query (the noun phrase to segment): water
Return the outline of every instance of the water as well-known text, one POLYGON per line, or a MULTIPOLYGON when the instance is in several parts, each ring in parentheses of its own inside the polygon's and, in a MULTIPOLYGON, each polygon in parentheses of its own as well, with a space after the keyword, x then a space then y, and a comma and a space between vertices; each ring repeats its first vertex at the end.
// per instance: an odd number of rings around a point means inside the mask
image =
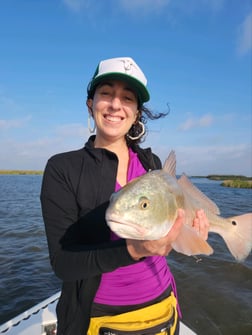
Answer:
POLYGON ((49 262, 48 256, 47 245, 41 213, 39 196, 42 178, 41 176, 26 175, 22 176, 9 175, 0 175, 0 234, 1 238, 0 249, 0 324, 22 312, 58 291, 60 287, 60 283, 52 273, 49 262))
MULTIPOLYGON (((19 176, 1 175, 0 180, 0 234, 1 238, 0 249, 0 324, 17 315, 55 293, 60 289, 60 282, 51 271, 40 206, 39 196, 42 177, 29 175, 19 176)), ((237 263, 228 252, 224 243, 219 236, 212 234, 209 240, 215 251, 212 256, 197 259, 172 252, 168 260, 177 282, 180 304, 183 314, 183 321, 200 335, 252 335, 252 255, 243 263, 237 263)), ((217 203, 221 210, 222 216, 230 216, 252 211, 252 189, 235 189, 222 187, 219 182, 211 181, 207 179, 193 179, 194 184, 217 203)))

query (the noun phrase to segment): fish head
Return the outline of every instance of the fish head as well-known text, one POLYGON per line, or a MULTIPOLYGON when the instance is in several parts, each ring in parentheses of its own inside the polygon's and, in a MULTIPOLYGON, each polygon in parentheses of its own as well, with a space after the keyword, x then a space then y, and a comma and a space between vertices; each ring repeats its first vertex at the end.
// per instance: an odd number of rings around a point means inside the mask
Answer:
POLYGON ((167 186, 156 170, 148 173, 130 182, 117 192, 113 193, 110 199, 110 203, 106 213, 106 221, 111 230, 119 236, 123 238, 127 238, 143 240, 153 240, 158 239, 166 235, 170 229, 177 215, 177 204, 175 195, 167 189, 167 186))

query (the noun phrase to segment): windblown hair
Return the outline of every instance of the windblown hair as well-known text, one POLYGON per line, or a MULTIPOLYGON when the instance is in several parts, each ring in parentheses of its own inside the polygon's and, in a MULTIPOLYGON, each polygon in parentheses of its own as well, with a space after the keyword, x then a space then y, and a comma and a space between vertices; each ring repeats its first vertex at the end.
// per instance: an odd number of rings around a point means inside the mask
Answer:
POLYGON ((143 105, 142 105, 138 107, 139 113, 136 121, 132 126, 129 131, 126 135, 126 139, 128 146, 130 146, 138 144, 143 142, 147 133, 147 129, 146 125, 148 121, 148 119, 153 120, 154 120, 167 116, 169 113, 169 108, 167 113, 155 113, 150 110, 150 109, 143 105), (139 123, 138 121, 142 122, 145 126, 145 132, 140 138, 133 140, 129 138, 131 137, 138 137, 138 136, 142 131, 142 127, 139 123), (127 136, 130 135, 130 137, 127 136))

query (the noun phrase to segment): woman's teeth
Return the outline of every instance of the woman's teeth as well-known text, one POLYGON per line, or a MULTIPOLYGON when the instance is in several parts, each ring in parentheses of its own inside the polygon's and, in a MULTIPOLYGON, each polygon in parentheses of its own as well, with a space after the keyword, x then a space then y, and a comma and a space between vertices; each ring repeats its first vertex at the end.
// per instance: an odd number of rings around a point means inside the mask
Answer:
POLYGON ((122 120, 122 118, 118 116, 113 116, 107 115, 105 118, 110 121, 113 122, 117 122, 122 120))

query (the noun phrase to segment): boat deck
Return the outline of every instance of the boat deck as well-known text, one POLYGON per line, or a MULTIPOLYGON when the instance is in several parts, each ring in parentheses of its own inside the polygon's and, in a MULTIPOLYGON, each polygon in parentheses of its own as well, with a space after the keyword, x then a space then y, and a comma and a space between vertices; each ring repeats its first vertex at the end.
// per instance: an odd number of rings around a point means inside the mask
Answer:
MULTIPOLYGON (((60 291, 49 298, 22 313, 16 317, 8 321, 0 326, 0 334, 13 335, 56 335, 56 315, 55 311, 56 305, 60 295, 60 291)), ((196 335, 196 333, 194 332, 181 322, 180 325, 180 335, 196 335)))

